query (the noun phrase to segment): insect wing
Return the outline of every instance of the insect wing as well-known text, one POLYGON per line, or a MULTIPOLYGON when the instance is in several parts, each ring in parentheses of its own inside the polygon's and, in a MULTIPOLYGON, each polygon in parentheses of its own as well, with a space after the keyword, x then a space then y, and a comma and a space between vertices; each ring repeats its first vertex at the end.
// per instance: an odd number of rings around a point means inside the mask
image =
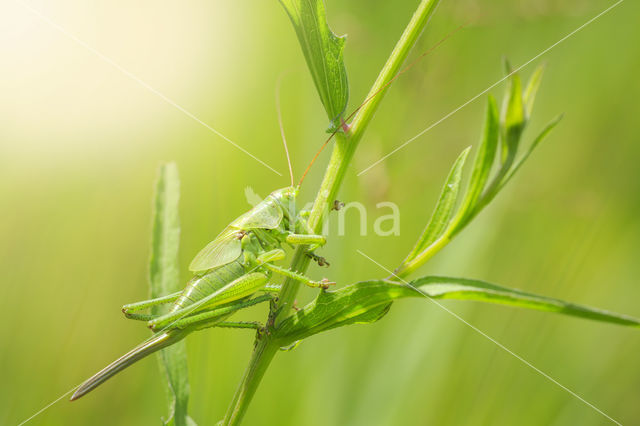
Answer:
POLYGON ((234 221, 231 225, 236 228, 246 230, 254 228, 271 229, 277 228, 283 217, 283 213, 282 209, 275 200, 270 195, 248 212, 244 214, 234 221))
POLYGON ((194 272, 204 271, 227 264, 237 259, 242 254, 241 242, 238 236, 238 231, 232 228, 226 228, 223 232, 199 252, 190 264, 189 269, 194 272))

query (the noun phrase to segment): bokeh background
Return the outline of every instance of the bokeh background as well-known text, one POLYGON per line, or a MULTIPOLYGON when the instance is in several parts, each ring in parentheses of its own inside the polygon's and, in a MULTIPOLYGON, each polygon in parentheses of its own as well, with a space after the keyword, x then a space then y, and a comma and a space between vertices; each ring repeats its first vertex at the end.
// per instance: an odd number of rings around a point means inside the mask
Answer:
MULTIPOLYGON (((176 160, 181 176, 182 266, 187 281, 189 261, 225 224, 249 208, 244 195, 246 185, 263 195, 288 183, 274 104, 274 85, 283 72, 282 110, 296 175, 300 174, 323 139, 326 120, 287 17, 276 0, 160 2, 146 0, 98 2, 21 0, 0 2, 0 300, 0 424, 18 424, 149 335, 144 325, 123 319, 119 306, 146 297, 152 187, 159 163, 176 160), (170 99, 284 174, 276 175, 161 98, 170 99)), ((419 272, 471 277, 639 316, 640 186, 638 112, 640 61, 639 3, 627 0, 523 70, 525 78, 540 62, 548 62, 528 137, 561 111, 567 116, 503 194, 455 241, 419 272)), ((275 358, 246 417, 246 425, 367 425, 608 425, 607 419, 427 300, 399 301, 382 321, 370 326, 355 326, 320 335, 275 358)), ((355 173, 501 78, 503 55, 519 66, 612 4, 608 1, 443 1, 413 55, 423 51, 461 23, 470 24, 394 84, 362 143, 340 196, 343 201, 362 201, 369 209, 369 235, 359 236, 356 213, 349 217, 350 232, 341 238, 332 227, 324 254, 333 263, 329 270, 311 269, 313 276, 328 275, 340 285, 385 274, 354 251, 359 248, 391 269, 399 263, 426 222, 450 164, 463 148, 479 140, 484 108, 483 96, 360 178, 355 173), (401 208, 401 236, 380 238, 371 232, 379 201, 394 201, 401 208)), ((640 334, 635 330, 550 314, 448 300, 446 306, 623 424, 640 424, 640 334)), ((361 101, 419 1, 326 0, 328 19, 336 33, 349 35, 345 55, 351 86, 351 109, 361 101)), ((30 422, 34 425, 157 424, 166 411, 157 363, 149 358, 76 403, 61 400, 30 422)), ((248 360, 253 338, 251 331, 210 330, 188 337, 193 419, 209 426, 222 417, 248 360)), ((328 157, 324 152, 307 182, 301 197, 310 201, 328 157)), ((304 289, 299 303, 309 300, 314 292, 304 289)), ((264 307, 245 314, 262 319, 264 307)), ((491 91, 501 97, 504 84, 491 91)))

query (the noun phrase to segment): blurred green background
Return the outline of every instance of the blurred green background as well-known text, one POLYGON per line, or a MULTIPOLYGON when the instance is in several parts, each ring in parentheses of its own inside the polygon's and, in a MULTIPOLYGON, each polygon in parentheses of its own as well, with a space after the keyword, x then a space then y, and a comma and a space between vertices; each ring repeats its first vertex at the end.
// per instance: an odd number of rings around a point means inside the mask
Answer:
MULTIPOLYGON (((297 177, 323 140, 326 120, 287 17, 277 1, 92 2, 32 0, 26 3, 53 21, 54 26, 17 1, 0 3, 0 324, 0 424, 17 424, 147 337, 145 326, 123 319, 119 306, 146 297, 152 187, 159 163, 175 159, 181 174, 182 261, 185 281, 190 258, 231 220, 249 208, 243 191, 249 185, 261 196, 288 183, 274 105, 274 87, 279 74, 286 72, 282 87, 282 114, 297 177), (281 178, 241 152, 118 69, 115 63, 284 174, 281 178), (114 62, 108 62, 69 37, 76 37, 114 62)), ((525 78, 541 60, 548 63, 528 136, 561 111, 567 116, 496 202, 421 272, 471 277, 638 316, 640 231, 640 140, 638 128, 640 4, 628 0, 524 69, 525 78)), ((246 417, 246 424, 363 425, 608 425, 607 419, 427 300, 399 301, 379 324, 338 329, 305 342, 296 350, 277 355, 246 417)), ((361 201, 371 210, 368 236, 359 236, 355 214, 350 218, 351 232, 341 238, 332 227, 324 254, 333 263, 329 270, 310 269, 312 276, 327 275, 341 285, 385 274, 354 251, 359 248, 391 269, 402 259, 427 220, 449 165, 466 145, 478 143, 483 117, 484 96, 358 179, 356 173, 502 77, 502 55, 519 66, 606 8, 611 1, 443 1, 413 55, 422 52, 462 22, 469 25, 394 84, 359 149, 340 196, 343 201, 361 201), (380 238, 371 232, 379 201, 394 201, 401 208, 401 236, 380 238)), ((637 330, 554 315, 450 300, 446 306, 623 424, 640 424, 640 335, 637 330)), ((418 2, 326 1, 329 22, 336 33, 349 35, 345 54, 351 85, 351 109, 362 100, 418 2)), ((157 424, 166 411, 157 363, 149 358, 76 403, 61 400, 32 421, 33 425, 157 424)), ((188 337, 193 417, 200 425, 212 425, 223 415, 251 353, 252 332, 211 330, 188 337)), ((329 154, 324 152, 301 194, 310 201, 329 154)), ((311 299, 313 291, 304 289, 299 303, 311 299)), ((248 314, 264 318, 264 306, 248 314)), ((501 96, 504 84, 491 92, 501 96)))

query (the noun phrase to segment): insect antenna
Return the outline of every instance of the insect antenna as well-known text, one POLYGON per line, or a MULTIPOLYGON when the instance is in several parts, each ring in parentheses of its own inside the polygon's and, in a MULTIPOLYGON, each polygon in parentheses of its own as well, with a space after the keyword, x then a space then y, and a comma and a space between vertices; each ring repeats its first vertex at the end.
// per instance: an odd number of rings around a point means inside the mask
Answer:
POLYGON ((466 27, 469 23, 466 23, 461 25, 446 35, 431 47, 419 56, 408 65, 402 69, 386 83, 376 91, 368 97, 344 119, 341 119, 342 125, 331 133, 314 156, 304 172, 298 184, 300 187, 310 169, 324 149, 338 132, 342 129, 346 133, 349 129, 347 122, 353 118, 357 112, 395 81, 399 77, 413 67, 423 58, 433 51, 451 37, 461 30, 466 27))
POLYGON ((294 180, 291 160, 283 126, 280 102, 280 89, 281 83, 284 73, 281 73, 277 80, 275 92, 275 100, 279 127, 286 155, 289 170, 291 186, 294 187, 294 180))

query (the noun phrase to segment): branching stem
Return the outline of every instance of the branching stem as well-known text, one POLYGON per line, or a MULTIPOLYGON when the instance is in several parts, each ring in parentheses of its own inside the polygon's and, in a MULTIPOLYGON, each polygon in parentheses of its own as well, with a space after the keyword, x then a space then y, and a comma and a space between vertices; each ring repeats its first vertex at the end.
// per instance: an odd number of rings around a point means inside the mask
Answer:
MULTIPOLYGON (((410 51, 419 37, 439 3, 439 0, 422 0, 376 80, 367 97, 375 95, 358 113, 351 124, 349 132, 336 134, 334 148, 309 218, 309 224, 313 232, 317 233, 321 231, 324 215, 330 209, 344 178, 347 169, 358 145, 375 112, 388 89, 388 84, 400 70, 410 51)), ((223 421, 223 425, 239 425, 264 374, 280 346, 276 337, 267 331, 257 337, 250 362, 223 421)), ((300 284, 294 280, 288 279, 284 283, 275 309, 271 312, 267 327, 273 329, 280 321, 288 316, 300 284)), ((306 254, 303 246, 296 250, 290 269, 303 273, 308 267, 310 259, 306 254)))

